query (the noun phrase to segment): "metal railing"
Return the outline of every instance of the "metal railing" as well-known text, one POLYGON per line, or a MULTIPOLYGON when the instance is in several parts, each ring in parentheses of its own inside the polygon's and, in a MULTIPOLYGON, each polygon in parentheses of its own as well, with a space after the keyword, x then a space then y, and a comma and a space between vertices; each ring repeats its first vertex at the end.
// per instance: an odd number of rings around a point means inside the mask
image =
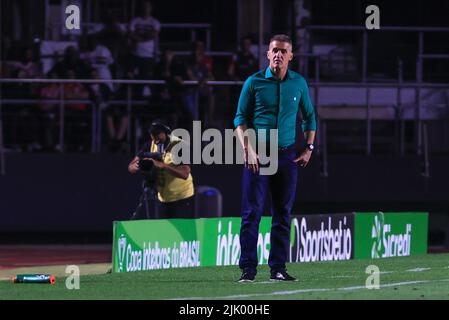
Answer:
MULTIPOLYGON (((205 42, 206 50, 211 50, 211 31, 212 25, 208 23, 161 23, 161 30, 174 29, 180 29, 189 30, 190 34, 190 42, 195 42, 197 38, 197 30, 205 30, 206 36, 205 42)), ((55 26, 61 30, 65 22, 49 22, 46 27, 46 39, 51 40, 49 35, 53 32, 52 31, 55 26)), ((86 33, 90 33, 93 28, 103 23, 83 22, 82 27, 87 29, 86 33)), ((128 27, 129 23, 117 23, 120 27, 122 31, 126 32, 128 27)), ((80 37, 81 33, 77 34, 61 34, 61 36, 66 37, 80 37)))
MULTIPOLYGON (((226 51, 204 51, 205 55, 219 57, 232 57, 234 54, 234 52, 226 51)), ((192 51, 175 50, 171 51, 176 55, 183 56, 187 56, 192 55, 192 51)), ((158 53, 161 54, 161 52, 158 53)))
MULTIPOLYGON (((3 118, 2 107, 1 98, 0 101, 0 175, 5 175, 6 173, 6 168, 5 153, 4 149, 3 132, 3 118)), ((0 87, 1 89, 1 84, 0 87)))
MULTIPOLYGON (((371 126, 370 122, 372 121, 371 112, 372 107, 371 102, 371 90, 377 88, 385 88, 396 89, 396 97, 398 112, 401 111, 402 103, 401 90, 406 89, 415 89, 415 123, 417 127, 420 126, 420 122, 422 121, 422 100, 421 93, 422 89, 442 89, 449 90, 449 84, 433 83, 343 83, 319 82, 321 83, 312 82, 308 84, 310 88, 314 88, 315 92, 315 107, 318 108, 320 107, 318 99, 319 89, 328 87, 341 88, 362 88, 366 89, 366 97, 365 102, 366 110, 367 132, 367 142, 366 151, 369 156, 371 149, 371 140, 369 137, 371 133, 371 126)), ((418 142, 417 149, 417 153, 420 153, 422 149, 422 144, 418 142)), ((421 133, 422 128, 418 130, 421 133)), ((396 113, 400 116, 400 112, 396 113)))
MULTIPOLYGON (((320 79, 320 65, 322 57, 318 54, 308 53, 299 53, 299 52, 294 55, 294 57, 298 57, 300 59, 304 59, 304 70, 299 70, 299 72, 303 74, 306 78, 310 78, 309 69, 309 59, 313 59, 314 63, 314 81, 319 83, 320 79)), ((299 62, 300 67, 301 66, 301 62, 299 62)))
POLYGON ((205 40, 206 50, 211 50, 211 24, 205 23, 162 23, 160 28, 169 29, 189 29, 190 31, 190 40, 191 42, 195 42, 197 38, 197 35, 196 30, 201 29, 205 29, 206 31, 206 38, 205 40))
POLYGON ((381 26, 380 29, 370 30, 363 26, 353 26, 331 25, 309 25, 304 28, 311 31, 355 31, 362 32, 362 81, 366 83, 367 79, 368 53, 368 33, 387 32, 410 32, 418 34, 418 49, 417 64, 416 79, 420 82, 422 81, 423 63, 423 58, 432 58, 429 56, 446 56, 444 55, 432 55, 424 53, 424 37, 425 33, 449 33, 449 28, 439 27, 420 27, 398 26, 381 26))
POLYGON ((424 61, 427 60, 449 60, 449 54, 418 54, 417 59, 417 64, 416 68, 417 72, 416 78, 417 76, 417 82, 422 82, 423 80, 424 66, 424 61))
MULTIPOLYGON (((392 88, 396 89, 396 117, 400 124, 400 156, 403 157, 405 153, 405 136, 404 132, 405 124, 401 112, 403 108, 401 94, 401 90, 406 89, 415 89, 415 107, 414 111, 415 131, 416 133, 415 138, 416 154, 422 157, 423 167, 422 175, 427 178, 430 177, 430 169, 427 124, 422 118, 422 89, 449 89, 449 84, 413 83, 406 84, 402 83, 322 83, 309 83, 309 87, 314 89, 314 104, 316 109, 320 108, 319 99, 319 89, 327 87, 335 87, 342 88, 346 87, 355 88, 366 88, 365 104, 366 112, 366 155, 372 155, 372 116, 371 91, 376 88, 392 88)), ((323 176, 328 177, 327 143, 326 124, 324 119, 319 119, 323 132, 318 138, 319 150, 322 152, 321 157, 322 167, 321 171, 323 176)))
MULTIPOLYGON (((0 99, 0 112, 2 104, 28 105, 41 103, 59 105, 59 145, 61 150, 64 150, 65 140, 64 133, 65 119, 65 106, 69 104, 86 104, 91 106, 92 117, 91 152, 99 152, 101 144, 101 127, 102 112, 101 108, 92 101, 88 99, 68 99, 64 98, 64 84, 71 83, 92 84, 103 83, 122 84, 127 85, 126 100, 113 100, 107 101, 108 105, 125 105, 129 119, 132 112, 132 107, 140 105, 148 105, 148 100, 135 100, 132 96, 132 85, 166 85, 165 80, 103 80, 81 79, 0 79, 0 84, 9 83, 58 84, 59 88, 59 99, 0 99)), ((209 85, 217 86, 242 85, 242 81, 208 81, 209 85)), ((129 145, 131 145, 131 126, 128 124, 127 135, 129 145)), ((198 85, 198 81, 184 81, 183 84, 193 86, 198 85)), ((4 154, 3 142, 0 147, 1 154, 4 154)))
MULTIPOLYGON (((101 144, 101 128, 102 110, 89 100, 70 100, 64 99, 63 90, 63 85, 67 83, 80 83, 89 84, 104 83, 123 84, 127 85, 127 100, 112 100, 107 103, 112 104, 126 105, 130 124, 133 105, 147 105, 149 101, 133 100, 131 85, 163 85, 167 83, 163 80, 121 80, 43 79, 0 79, 0 85, 4 83, 57 83, 60 87, 59 99, 0 99, 0 155, 1 173, 4 174, 5 170, 4 146, 2 124, 2 104, 29 104, 46 103, 59 105, 59 144, 64 151, 64 115, 65 105, 76 103, 90 104, 92 108, 92 145, 91 152, 99 152, 101 144)), ((340 83, 309 82, 309 87, 314 90, 313 99, 316 110, 320 108, 319 93, 320 89, 332 87, 339 88, 364 88, 366 92, 366 154, 370 155, 372 151, 372 118, 371 91, 376 88, 391 88, 396 89, 397 107, 397 113, 398 117, 402 108, 401 91, 406 88, 415 90, 416 101, 414 112, 416 133, 416 153, 424 156, 427 177, 429 171, 428 154, 427 128, 423 122, 421 114, 421 89, 449 89, 449 84, 413 83, 340 83)), ((324 131, 317 134, 318 149, 321 156, 323 176, 327 176, 327 156, 326 119, 317 118, 324 131)), ((213 86, 241 86, 243 81, 208 81, 207 84, 213 86)), ((399 118, 401 125, 401 156, 404 155, 404 120, 399 118)), ((127 139, 131 146, 131 126, 128 125, 127 139)), ((198 81, 185 81, 184 85, 198 85, 198 81)))

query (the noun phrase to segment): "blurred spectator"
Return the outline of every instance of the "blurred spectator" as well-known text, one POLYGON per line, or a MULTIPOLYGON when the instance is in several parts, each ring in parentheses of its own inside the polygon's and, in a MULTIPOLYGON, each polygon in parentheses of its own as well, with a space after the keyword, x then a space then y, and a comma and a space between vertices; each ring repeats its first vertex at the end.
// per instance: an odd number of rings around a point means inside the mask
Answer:
POLYGON ((258 60, 251 51, 252 43, 251 37, 247 36, 242 39, 241 44, 241 49, 234 54, 231 62, 228 69, 228 75, 231 80, 238 81, 244 81, 252 74, 258 71, 259 67, 258 60))
MULTIPOLYGON (((35 57, 33 49, 29 48, 25 48, 20 54, 21 55, 20 60, 9 62, 7 66, 9 67, 10 76, 13 78, 22 79, 28 79, 39 78, 41 77, 40 66, 35 57)), ((34 83, 16 83, 11 85, 8 89, 8 96, 20 98, 31 98, 35 97, 38 90, 38 85, 34 83)))
MULTIPOLYGON (((83 84, 74 82, 72 83, 64 83, 62 86, 63 94, 65 101, 65 114, 64 118, 65 122, 66 141, 70 143, 70 146, 74 146, 79 150, 85 149, 86 143, 85 137, 91 133, 84 130, 87 125, 86 121, 89 116, 87 104, 82 102, 70 102, 70 100, 87 100, 89 97, 89 92, 83 84)), ((55 149, 62 151, 61 146, 57 142, 57 138, 59 122, 59 104, 50 103, 42 101, 38 105, 41 114, 40 117, 40 140, 45 150, 52 151, 55 149)), ((41 88, 39 96, 41 100, 58 100, 60 97, 61 84, 57 83, 49 83, 41 88)), ((72 69, 68 69, 62 77, 69 79, 76 79, 76 72, 72 69)), ((49 78, 58 80, 59 76, 55 71, 48 74, 49 78)), ((106 90, 109 90, 106 85, 106 90)))
MULTIPOLYGON (((90 96, 92 101, 96 104, 103 109, 107 108, 107 105, 110 98, 112 92, 109 87, 108 84, 102 83, 93 83, 89 85, 90 96)), ((92 68, 90 78, 96 80, 101 80, 101 78, 100 74, 96 68, 92 68)))
MULTIPOLYGON (((41 149, 37 136, 39 120, 39 111, 35 104, 29 104, 28 101, 21 104, 17 104, 6 106, 4 111, 8 116, 8 121, 5 121, 5 138, 25 151, 33 151, 41 149)), ((8 63, 11 77, 19 79, 30 79, 40 77, 39 65, 35 59, 33 50, 30 48, 26 48, 20 52, 20 60, 8 63)), ((2 86, 2 94, 4 97, 18 99, 34 99, 38 94, 38 85, 34 83, 10 83, 2 86)))
MULTIPOLYGON (((112 78, 110 69, 110 65, 114 62, 112 55, 108 48, 98 43, 98 37, 91 35, 88 38, 87 52, 85 52, 80 55, 81 59, 87 63, 92 68, 96 70, 96 78, 104 80, 111 80, 112 78)), ((114 91, 113 83, 106 83, 110 91, 114 91)))
MULTIPOLYGON (((88 111, 88 105, 83 102, 72 102, 68 101, 65 106, 66 134, 66 141, 69 142, 69 147, 73 147, 77 151, 85 151, 87 147, 87 141, 86 137, 90 136, 91 132, 87 130, 89 124, 88 119, 90 114, 88 111)), ((68 100, 88 100, 90 94, 83 84, 74 82, 64 84, 64 97, 68 100)), ((76 79, 76 71, 72 69, 68 69, 65 75, 66 79, 76 79)))
POLYGON ((73 46, 68 46, 65 50, 63 59, 56 64, 50 71, 51 72, 56 74, 60 78, 64 78, 67 74, 69 70, 74 73, 74 79, 84 79, 88 78, 88 71, 89 69, 87 65, 84 61, 80 59, 79 51, 73 46))
MULTIPOLYGON (((69 100, 83 100, 89 98, 89 93, 83 84, 76 82, 64 83, 64 97, 69 100)), ((67 103, 66 105, 67 109, 81 111, 87 110, 88 106, 84 103, 67 103)), ((76 71, 72 69, 67 69, 65 76, 67 79, 76 79, 76 71)))
MULTIPOLYGON (((125 137, 127 133, 128 125, 128 118, 126 106, 120 105, 110 105, 109 101, 112 93, 107 85, 100 83, 90 85, 91 100, 101 109, 105 111, 108 136, 108 147, 109 151, 114 152, 125 149, 126 145, 125 137)), ((92 69, 92 79, 99 79, 99 75, 96 69, 92 69)))
MULTIPOLYGON (((127 135, 129 123, 130 120, 128 115, 127 102, 128 96, 132 99, 139 99, 138 89, 136 85, 125 84, 121 83, 115 93, 113 98, 116 100, 124 101, 124 103, 119 105, 109 105, 106 110, 106 125, 108 132, 108 147, 109 151, 114 152, 120 151, 129 148, 127 141, 127 135)), ((125 70, 123 78, 125 80, 135 80, 137 76, 137 70, 128 65, 129 69, 125 70)), ((131 108, 135 114, 140 114, 141 110, 140 106, 136 105, 131 108)))
MULTIPOLYGON (((86 133, 87 120, 89 113, 87 112, 88 106, 85 102, 75 102, 65 101, 65 114, 64 118, 65 124, 65 134, 66 140, 69 144, 69 147, 75 147, 77 151, 85 150, 86 146, 85 137, 91 133, 86 133)), ((69 46, 65 49, 63 59, 56 64, 48 73, 52 77, 67 79, 90 79, 89 67, 80 57, 79 51, 73 46, 69 46)), ((72 82, 63 84, 64 100, 87 100, 89 96, 88 86, 77 82, 72 82)), ((45 95, 51 95, 56 89, 50 85, 45 91, 45 95)), ((56 148, 62 151, 62 146, 57 145, 56 148)))
POLYGON ((166 80, 166 86, 163 86, 160 95, 160 99, 164 106, 164 111, 169 114, 156 116, 159 117, 170 118, 169 122, 176 128, 180 119, 179 115, 181 114, 177 108, 184 106, 183 99, 188 93, 189 88, 183 85, 183 82, 188 79, 186 64, 170 50, 165 50, 162 56, 161 62, 158 66, 156 74, 157 73, 158 78, 166 80))
MULTIPOLYGON (((138 69, 138 79, 153 79, 154 75, 154 68, 155 60, 158 48, 158 41, 160 29, 160 22, 152 16, 152 5, 150 1, 144 1, 141 11, 143 16, 132 19, 129 25, 129 33, 132 51, 132 64, 138 69)), ((151 95, 151 91, 148 86, 142 87, 142 91, 143 96, 147 96, 151 95)))
POLYGON ((207 67, 210 74, 213 74, 213 58, 210 56, 206 54, 204 41, 198 40, 194 43, 193 54, 194 52, 194 57, 198 57, 200 65, 204 65, 207 67))
POLYGON ((13 66, 17 73, 17 77, 25 79, 39 78, 41 77, 40 64, 36 61, 33 49, 31 48, 26 48, 24 52, 23 56, 21 60, 13 63, 13 66))
POLYGON ((203 118, 207 123, 212 117, 215 104, 213 93, 213 88, 207 84, 207 81, 215 80, 212 73, 211 60, 200 47, 197 46, 193 54, 192 60, 187 70, 189 80, 198 81, 198 87, 185 97, 185 104, 189 111, 193 120, 199 120, 200 108, 202 109, 203 118))
POLYGON ((166 81, 167 85, 161 93, 162 99, 167 100, 173 99, 180 92, 184 91, 183 81, 187 79, 187 70, 184 62, 176 56, 173 51, 165 50, 160 63, 158 67, 158 76, 166 81))
MULTIPOLYGON (((40 126, 41 130, 39 130, 41 135, 40 139, 43 149, 49 151, 53 151, 57 144, 56 142, 57 140, 58 115, 59 113, 58 104, 41 101, 38 106, 41 115, 40 126)), ((60 84, 56 83, 48 83, 41 88, 39 96, 40 96, 41 100, 55 100, 59 99, 60 95, 60 84)), ((57 79, 58 77, 56 73, 49 73, 48 77, 51 79, 57 79)))
POLYGON ((310 45, 310 33, 306 27, 311 24, 311 0, 300 0, 295 3, 296 7, 297 14, 295 18, 297 27, 296 35, 298 44, 298 50, 299 54, 298 58, 299 64, 299 72, 304 75, 307 73, 307 64, 309 60, 305 56, 301 56, 309 53, 310 45))
POLYGON ((108 148, 110 152, 125 151, 127 147, 126 137, 129 124, 129 118, 127 114, 125 106, 113 105, 115 106, 109 106, 106 110, 106 118, 108 134, 109 141, 108 148))
MULTIPOLYGON (((139 96, 139 87, 133 84, 126 84, 120 83, 118 85, 114 95, 116 99, 123 100, 129 99, 128 98, 128 88, 130 88, 131 99, 137 99, 142 96, 139 96)), ((133 68, 132 66, 128 66, 128 68, 124 70, 123 80, 136 80, 137 78, 137 69, 133 68)))
POLYGON ((124 49, 123 42, 124 44, 124 31, 121 26, 117 21, 112 9, 108 8, 105 13, 103 17, 102 22, 94 31, 97 37, 98 41, 109 49, 113 57, 113 61, 120 61, 121 56, 123 55, 124 49))

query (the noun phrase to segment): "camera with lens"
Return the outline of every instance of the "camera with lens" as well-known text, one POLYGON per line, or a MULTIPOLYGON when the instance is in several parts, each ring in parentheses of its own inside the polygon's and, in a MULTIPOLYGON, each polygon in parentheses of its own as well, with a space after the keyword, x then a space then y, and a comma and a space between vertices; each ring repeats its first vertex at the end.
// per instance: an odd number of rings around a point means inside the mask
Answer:
POLYGON ((154 167, 154 165, 153 161, 147 159, 152 159, 158 161, 162 161, 162 153, 156 152, 147 152, 143 151, 138 154, 139 164, 139 168, 142 172, 147 173, 151 171, 154 167))

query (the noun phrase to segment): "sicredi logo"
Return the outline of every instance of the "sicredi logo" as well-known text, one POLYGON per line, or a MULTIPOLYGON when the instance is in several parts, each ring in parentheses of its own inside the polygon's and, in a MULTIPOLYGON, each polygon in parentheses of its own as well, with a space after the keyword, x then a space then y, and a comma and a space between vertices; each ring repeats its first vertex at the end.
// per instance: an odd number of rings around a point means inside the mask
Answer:
POLYGON ((371 253, 371 257, 374 258, 379 258, 381 257, 382 247, 382 237, 384 225, 384 215, 381 211, 379 214, 374 217, 374 223, 372 227, 372 238, 374 239, 372 248, 371 253))
POLYGON ((405 233, 399 234, 391 234, 391 224, 386 224, 384 213, 381 212, 374 217, 371 235, 373 242, 371 253, 371 258, 382 258, 400 256, 410 256, 412 224, 407 223, 405 227, 405 233))

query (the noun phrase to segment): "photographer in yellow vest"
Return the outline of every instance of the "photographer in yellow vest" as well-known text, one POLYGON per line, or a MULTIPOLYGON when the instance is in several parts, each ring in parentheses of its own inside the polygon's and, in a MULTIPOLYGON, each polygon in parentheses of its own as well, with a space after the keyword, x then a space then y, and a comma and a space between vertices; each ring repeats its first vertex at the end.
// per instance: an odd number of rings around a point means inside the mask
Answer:
POLYGON ((186 164, 174 165, 171 151, 174 145, 184 142, 179 138, 171 135, 171 128, 159 120, 153 121, 149 130, 151 139, 143 147, 130 163, 127 170, 133 175, 140 171, 145 177, 145 182, 150 189, 154 184, 157 190, 157 218, 165 219, 174 218, 194 218, 194 189, 190 166, 186 164))

